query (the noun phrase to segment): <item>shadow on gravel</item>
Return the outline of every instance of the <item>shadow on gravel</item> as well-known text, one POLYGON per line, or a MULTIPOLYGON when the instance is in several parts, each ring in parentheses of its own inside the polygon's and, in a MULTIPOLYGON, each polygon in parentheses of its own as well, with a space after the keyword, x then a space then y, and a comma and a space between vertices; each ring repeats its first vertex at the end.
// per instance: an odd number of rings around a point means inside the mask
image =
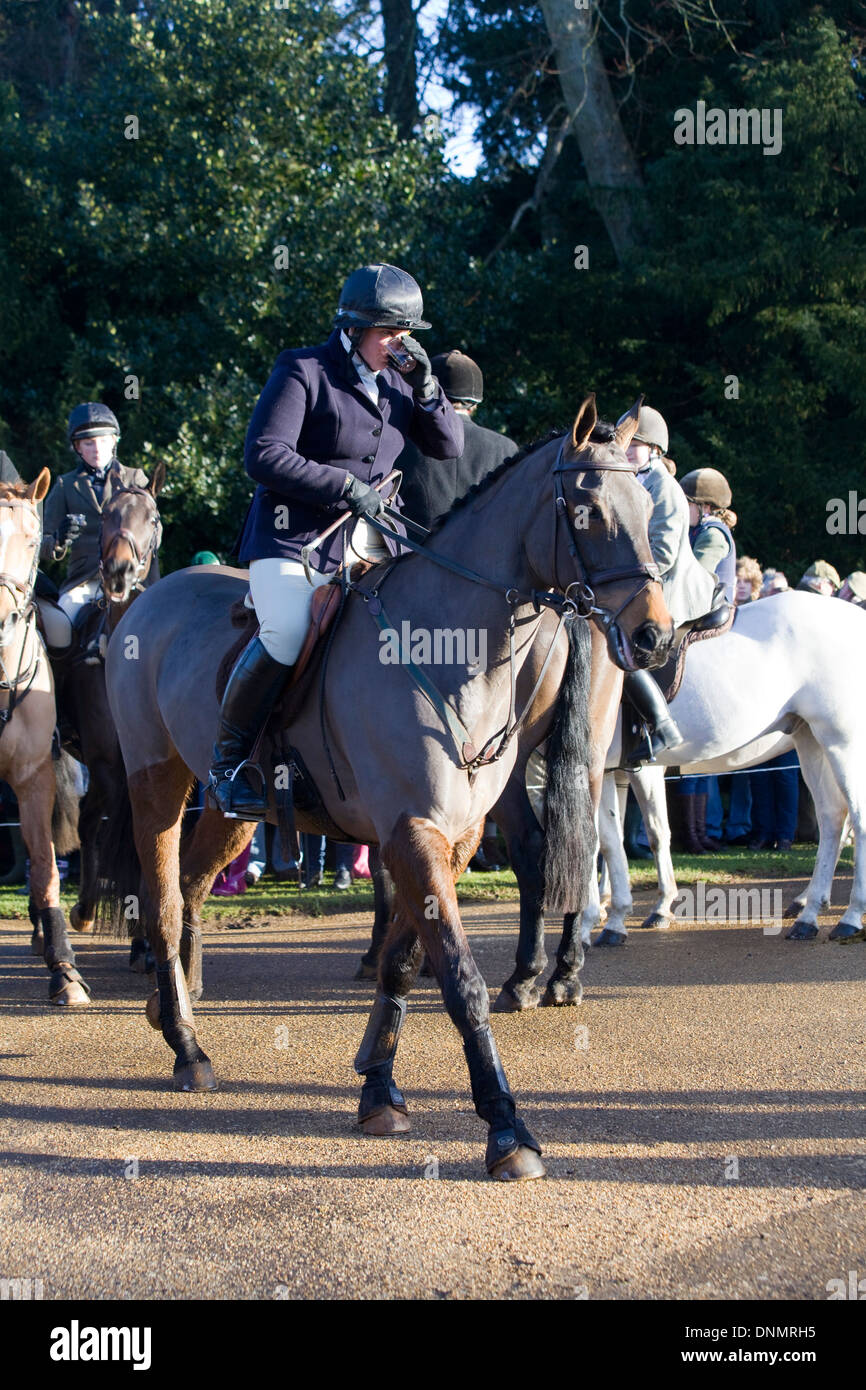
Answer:
MULTIPOLYGON (((738 1181, 728 1183, 721 1174, 722 1161, 716 1156, 682 1159, 669 1158, 566 1158, 545 1156, 550 1179, 586 1183, 617 1183, 693 1187, 762 1188, 808 1188, 843 1191, 860 1189, 863 1184, 863 1161, 842 1155, 741 1159, 738 1181), (796 1178, 792 1177, 792 1165, 796 1165, 796 1178)), ((407 1163, 375 1162, 375 1141, 355 1136, 370 1161, 318 1164, 283 1162, 183 1161, 140 1159, 137 1182, 146 1182, 147 1178, 185 1182, 195 1178, 262 1179, 266 1180, 295 1178, 376 1179, 391 1181, 426 1181, 423 1170, 427 1159, 407 1163)), ((26 1168, 43 1177, 104 1178, 124 1184, 123 1161, 117 1158, 77 1158, 40 1152, 0 1151, 0 1163, 26 1168)), ((446 1155, 438 1154, 438 1181, 484 1180, 479 1172, 480 1160, 449 1163, 446 1155)), ((37 1206, 40 1193, 38 1187, 33 1196, 37 1206)), ((443 1144, 441 1135, 430 1143, 443 1144)), ((21 1199, 27 1205, 26 1192, 21 1199)))

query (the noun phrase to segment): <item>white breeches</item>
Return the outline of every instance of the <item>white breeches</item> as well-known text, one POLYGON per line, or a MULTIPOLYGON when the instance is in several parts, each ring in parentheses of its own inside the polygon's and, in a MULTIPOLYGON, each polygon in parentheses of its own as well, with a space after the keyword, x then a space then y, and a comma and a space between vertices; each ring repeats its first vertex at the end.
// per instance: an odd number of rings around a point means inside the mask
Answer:
MULTIPOLYGON (((252 602, 260 624, 259 637, 271 657, 284 665, 293 665, 299 655, 309 624, 309 617, 314 588, 331 581, 335 576, 313 572, 313 587, 308 583, 302 562, 275 557, 250 561, 249 570, 252 602)), ((377 560, 387 557, 387 551, 380 536, 362 520, 354 526, 348 553, 349 559, 362 558, 377 560)))
POLYGON ((100 584, 98 576, 61 591, 58 601, 59 606, 73 622, 80 609, 95 598, 99 594, 100 584))

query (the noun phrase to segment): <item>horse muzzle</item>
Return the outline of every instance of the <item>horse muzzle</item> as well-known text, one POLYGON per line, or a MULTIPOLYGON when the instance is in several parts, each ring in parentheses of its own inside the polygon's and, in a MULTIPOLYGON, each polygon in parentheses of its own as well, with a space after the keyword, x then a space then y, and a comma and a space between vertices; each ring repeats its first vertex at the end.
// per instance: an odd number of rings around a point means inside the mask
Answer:
POLYGON ((617 622, 608 625, 606 634, 609 655, 614 664, 624 671, 649 670, 662 666, 669 656, 673 637, 673 626, 663 628, 652 622, 643 623, 629 638, 617 622))

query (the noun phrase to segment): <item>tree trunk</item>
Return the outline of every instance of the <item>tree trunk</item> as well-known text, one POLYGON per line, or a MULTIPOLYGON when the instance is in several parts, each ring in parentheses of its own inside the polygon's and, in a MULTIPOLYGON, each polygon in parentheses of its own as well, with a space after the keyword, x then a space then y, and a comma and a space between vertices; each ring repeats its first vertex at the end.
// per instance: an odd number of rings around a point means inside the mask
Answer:
POLYGON ((385 111, 394 120, 401 140, 410 138, 419 118, 417 95, 417 53, 418 31, 416 17, 411 0, 380 0, 384 30, 386 74, 385 111))
POLYGON ((641 169, 622 124, 594 32, 593 8, 576 8, 574 0, 540 0, 545 20, 555 50, 561 87, 582 156, 595 206, 603 220, 619 263, 640 244, 649 221, 641 169))

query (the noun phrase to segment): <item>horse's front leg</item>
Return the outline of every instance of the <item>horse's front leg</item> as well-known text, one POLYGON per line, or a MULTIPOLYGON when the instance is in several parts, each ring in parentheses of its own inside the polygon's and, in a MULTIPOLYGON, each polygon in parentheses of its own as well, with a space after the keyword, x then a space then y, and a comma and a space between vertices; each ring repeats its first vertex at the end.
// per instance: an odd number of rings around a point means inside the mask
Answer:
POLYGON ((183 914, 183 900, 180 886, 179 853, 183 809, 190 778, 181 760, 173 760, 134 774, 130 779, 130 795, 133 808, 134 837, 146 893, 145 914, 149 938, 156 962, 157 989, 145 1007, 149 1023, 161 1032, 175 1055, 172 1088, 183 1092, 213 1090, 217 1084, 209 1058, 198 1044, 190 997, 179 953, 183 914))
POLYGON ((60 904, 60 883, 53 849, 51 825, 56 786, 51 754, 29 781, 14 786, 18 798, 21 830, 30 858, 31 919, 41 927, 44 960, 50 972, 49 1001, 59 1006, 83 1006, 89 1004, 91 991, 77 968, 66 919, 60 904))
POLYGON ((540 1159, 540 1147, 516 1112, 516 1108, 490 1028, 487 988, 470 950, 458 912, 454 878, 464 860, 464 851, 476 834, 452 848, 439 829, 428 820, 401 815, 383 851, 383 859, 396 882, 400 912, 411 920, 426 950, 450 1017, 462 1036, 476 1112, 489 1125, 486 1165, 490 1175, 502 1181, 543 1176, 545 1171, 540 1159))
MULTIPOLYGON (((829 906, 835 869, 838 860, 848 808, 843 793, 821 746, 806 726, 802 726, 797 733, 795 741, 802 772, 814 802, 818 824, 819 842, 813 873, 805 893, 791 904, 788 913, 796 910, 796 921, 787 934, 787 940, 813 940, 818 934, 817 914, 829 906)), ((859 929, 859 918, 855 930, 859 929)))
POLYGON ((628 776, 645 823, 648 838, 655 860, 659 886, 659 897, 654 907, 641 924, 641 928, 668 928, 673 920, 673 904, 678 891, 671 854, 671 836, 667 808, 664 769, 661 765, 646 765, 628 776))

